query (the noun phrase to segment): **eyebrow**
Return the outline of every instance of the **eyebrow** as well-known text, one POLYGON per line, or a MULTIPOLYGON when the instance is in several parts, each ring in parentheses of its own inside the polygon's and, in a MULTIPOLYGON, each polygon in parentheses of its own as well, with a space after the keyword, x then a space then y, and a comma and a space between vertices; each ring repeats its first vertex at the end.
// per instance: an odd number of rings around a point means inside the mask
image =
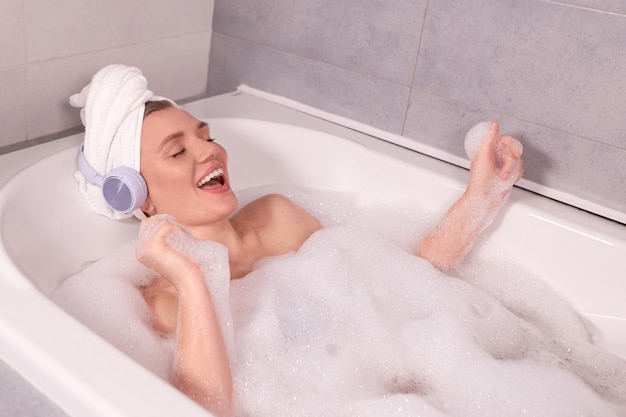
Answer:
MULTIPOLYGON (((184 136, 184 132, 182 130, 173 133, 165 137, 161 142, 157 151, 157 152, 161 152, 164 147, 171 141, 180 137, 184 136)), ((199 130, 205 127, 208 127, 208 123, 201 121, 197 125, 196 129, 199 130)))

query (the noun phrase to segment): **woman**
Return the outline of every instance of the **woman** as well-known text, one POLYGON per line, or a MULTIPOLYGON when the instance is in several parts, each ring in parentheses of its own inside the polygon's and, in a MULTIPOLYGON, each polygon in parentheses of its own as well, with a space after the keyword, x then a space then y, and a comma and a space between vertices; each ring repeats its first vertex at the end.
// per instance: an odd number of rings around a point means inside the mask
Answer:
MULTIPOLYGON (((317 219, 287 198, 279 195, 267 195, 256 200, 237 211, 238 201, 229 184, 227 151, 212 139, 209 126, 167 101, 147 102, 141 133, 141 154, 140 171, 147 184, 148 196, 141 209, 148 217, 142 221, 137 259, 159 274, 153 284, 143 290, 143 295, 154 316, 154 329, 167 334, 177 332, 174 384, 191 398, 217 414, 228 414, 232 406, 232 380, 226 351, 211 297, 204 283, 201 270, 192 260, 173 249, 167 242, 171 233, 188 232, 195 238, 219 242, 228 248, 231 279, 241 278, 250 272, 255 262, 261 258, 297 251, 305 240, 321 227, 317 219), (170 214, 184 229, 163 217, 158 214, 170 214)), ((499 135, 497 122, 493 122, 489 132, 472 163, 468 185, 464 193, 429 234, 415 246, 415 255, 424 258, 443 271, 449 271, 464 257, 481 231, 486 227, 506 200, 510 190, 493 186, 496 180, 515 182, 522 176, 520 152, 513 138, 499 135)))

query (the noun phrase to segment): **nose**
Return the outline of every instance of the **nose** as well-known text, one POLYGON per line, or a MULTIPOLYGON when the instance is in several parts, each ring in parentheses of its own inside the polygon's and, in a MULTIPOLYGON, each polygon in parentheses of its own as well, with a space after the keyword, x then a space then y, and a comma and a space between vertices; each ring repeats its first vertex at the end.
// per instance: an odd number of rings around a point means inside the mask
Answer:
POLYGON ((205 162, 218 156, 220 152, 220 146, 211 140, 212 139, 207 140, 203 139, 197 142, 197 151, 196 153, 198 162, 200 163, 205 162))

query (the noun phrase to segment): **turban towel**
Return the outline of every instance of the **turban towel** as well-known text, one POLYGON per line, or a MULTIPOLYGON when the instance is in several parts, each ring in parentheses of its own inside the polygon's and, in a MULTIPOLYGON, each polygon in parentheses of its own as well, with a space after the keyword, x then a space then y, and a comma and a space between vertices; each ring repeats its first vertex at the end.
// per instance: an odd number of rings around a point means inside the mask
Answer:
MULTIPOLYGON (((127 166, 139 172, 140 166, 140 142, 145 103, 152 99, 159 100, 164 98, 155 96, 147 87, 147 80, 138 68, 121 65, 110 65, 103 68, 94 75, 91 81, 81 92, 70 97, 70 105, 80 109, 81 121, 85 127, 84 144, 84 157, 98 175, 104 177, 118 166, 127 166)), ((95 213, 114 219, 123 219, 133 216, 142 217, 138 210, 127 214, 115 211, 108 206, 99 187, 89 183, 81 172, 77 171, 74 176, 78 180, 80 190, 95 213)))

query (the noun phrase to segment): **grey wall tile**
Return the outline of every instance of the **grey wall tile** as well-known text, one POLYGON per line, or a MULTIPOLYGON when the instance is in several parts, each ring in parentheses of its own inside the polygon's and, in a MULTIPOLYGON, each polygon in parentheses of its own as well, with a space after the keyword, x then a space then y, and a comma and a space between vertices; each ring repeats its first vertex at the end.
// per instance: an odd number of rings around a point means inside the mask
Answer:
POLYGON ((28 134, 29 138, 34 138, 80 125, 79 113, 68 104, 69 96, 80 91, 89 81, 95 72, 105 65, 119 63, 136 66, 142 69, 149 83, 149 88, 157 94, 177 100, 204 94, 206 87, 211 33, 206 32, 138 44, 125 47, 69 57, 30 65, 27 71, 29 112, 27 118, 28 134))
POLYGON ((626 17, 541 1, 487 0, 480 1, 461 0, 430 3, 415 79, 415 87, 463 102, 500 112, 626 149, 626 125, 623 121, 623 110, 626 106, 626 42, 626 17))
POLYGON ((19 65, 24 63, 24 50, 25 44, 24 35, 23 0, 3 0, 1 8, 0 19, 0 68, 4 68, 12 66, 19 65))
POLYGON ((492 111, 482 109, 418 90, 412 90, 404 128, 403 135, 416 141, 445 151, 453 155, 465 158, 464 143, 463 143, 466 132, 474 125, 480 121, 500 119, 499 115, 492 111))
POLYGON ((160 0, 109 0, 105 1, 95 0, 24 0, 26 19, 28 60, 32 62, 118 47, 135 43, 211 30, 211 14, 213 0, 182 0, 178 1, 160 0))
POLYGON ((597 10, 622 14, 626 14, 626 2, 623 0, 561 0, 565 4, 575 5, 579 6, 592 8, 597 10))
POLYGON ((273 93, 286 96, 312 106, 384 129, 391 132, 400 133, 410 89, 358 73, 347 71, 327 64, 260 46, 254 43, 214 33, 211 51, 211 70, 209 78, 210 95, 233 90, 242 83, 273 93))
POLYGON ((467 132, 474 124, 486 120, 499 120, 501 133, 517 137, 524 145, 524 178, 538 184, 569 193, 619 211, 626 211, 626 171, 623 167, 626 159, 626 150, 607 145, 552 129, 523 121, 489 110, 483 109, 420 91, 412 91, 404 134, 405 136, 446 151, 451 154, 465 158, 464 139, 467 132))
POLYGON ((25 120, 25 116, 24 112, 25 106, 25 92, 24 67, 15 67, 7 69, 0 69, 0 91, 3 91, 0 95, 0 146, 3 146, 23 141, 26 135, 25 120))
POLYGON ((214 26, 216 32, 242 38, 301 56, 404 85, 410 84, 414 66, 426 0, 399 0, 391 2, 376 0, 363 0, 358 2, 325 0, 242 0, 238 1, 216 0, 214 26))
POLYGON ((429 0, 423 25, 424 1, 387 5, 373 0, 359 1, 216 0, 215 31, 209 78, 210 93, 230 91, 241 82, 397 133, 397 116, 406 113, 404 135, 462 157, 464 133, 477 121, 494 118, 501 120, 504 129, 526 140, 527 179, 623 211, 626 170, 621 162, 626 148, 626 124, 622 113, 626 105, 626 18, 623 0, 429 0), (410 107, 404 107, 407 69, 416 58, 410 107), (396 89, 374 80, 388 80, 397 85, 396 89))

